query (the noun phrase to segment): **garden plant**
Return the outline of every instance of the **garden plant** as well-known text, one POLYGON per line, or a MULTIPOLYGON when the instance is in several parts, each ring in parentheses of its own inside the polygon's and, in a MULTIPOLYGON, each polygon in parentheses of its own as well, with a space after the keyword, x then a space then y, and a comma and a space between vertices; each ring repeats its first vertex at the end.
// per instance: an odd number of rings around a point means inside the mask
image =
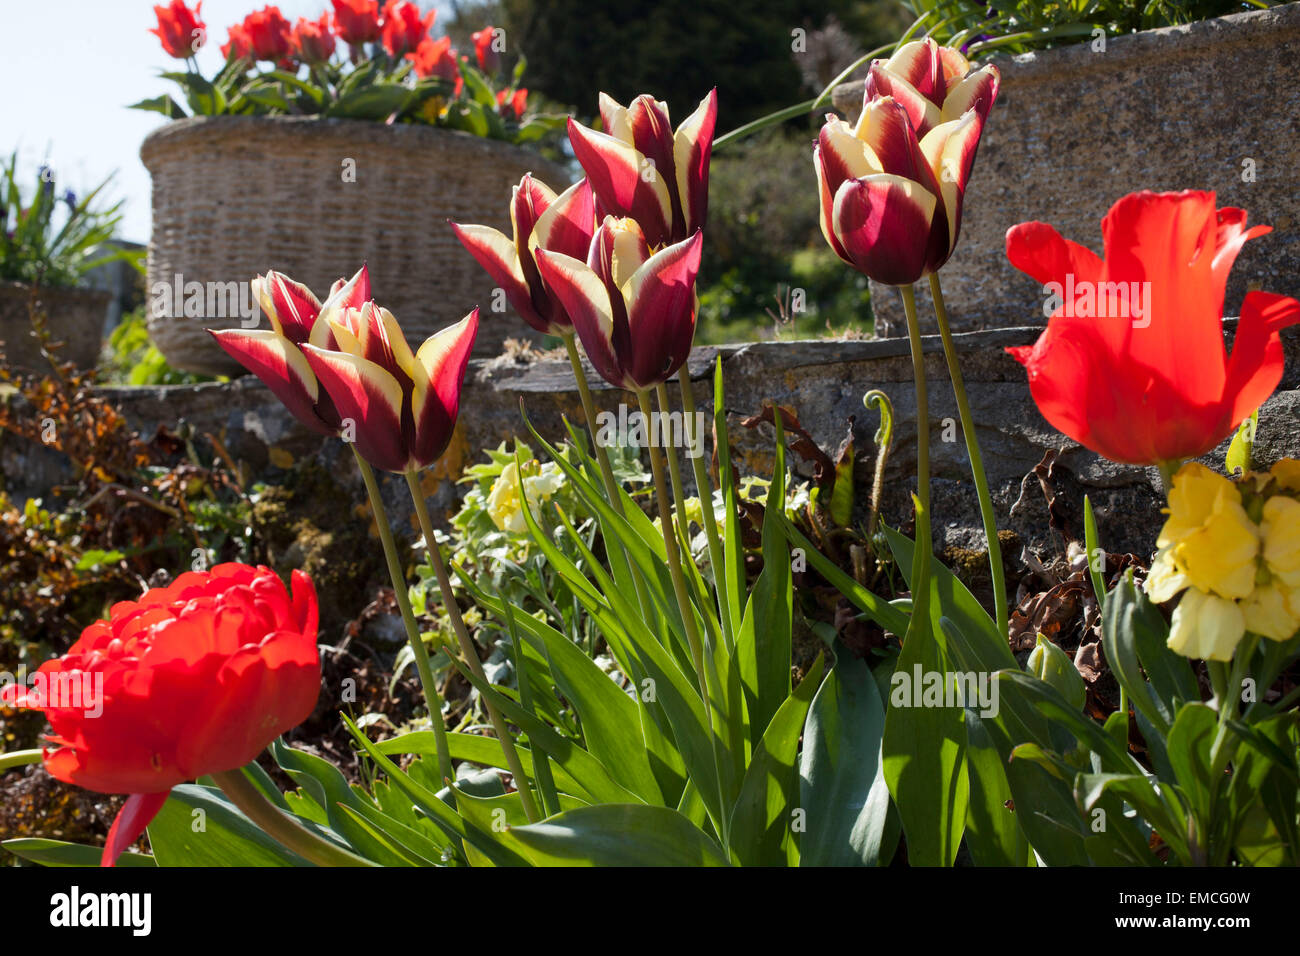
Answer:
MULTIPOLYGON (((918 435, 910 522, 892 528, 876 510, 895 417, 889 394, 864 388, 864 406, 880 419, 870 520, 851 528, 852 468, 816 449, 793 409, 770 404, 744 424, 772 440, 770 474, 741 476, 722 360, 691 367, 719 96, 713 91, 683 117, 648 93, 624 105, 599 93, 599 130, 568 118, 568 145, 584 177, 568 187, 525 175, 507 198, 512 234, 477 223, 430 223, 452 230, 526 324, 563 344, 583 410, 558 438, 535 426, 521 394, 519 440, 485 453, 449 534, 436 531, 421 478, 447 451, 473 387, 465 373, 480 322, 505 321, 465 302, 465 318, 421 342, 409 341, 365 265, 322 290, 270 269, 251 281, 269 328, 212 328, 211 335, 309 430, 347 444, 363 482, 424 704, 418 721, 391 735, 337 707, 366 772, 354 783, 333 763, 282 739, 337 688, 322 683, 316 586, 302 569, 223 560, 116 603, 64 653, 0 692, 0 702, 43 713, 50 726, 42 746, 0 754, 0 769, 40 762, 54 778, 92 791, 128 795, 102 849, 54 839, 9 839, 4 848, 31 862, 117 865, 518 866, 583 865, 746 866, 1275 866, 1300 864, 1300 461, 1253 462, 1258 410, 1283 378, 1282 330, 1300 321, 1300 301, 1259 290, 1245 295, 1230 351, 1224 345, 1225 282, 1243 245, 1270 232, 1206 191, 1118 193, 1101 225, 1101 254, 1041 222, 1007 223, 1006 254, 1016 268, 1061 295, 1036 344, 1013 348, 1043 418, 1061 434, 1114 462, 1158 468, 1165 516, 1150 568, 1113 567, 1086 499, 1083 583, 1099 608, 1104 657, 1119 686, 1119 707, 1098 713, 1073 660, 1043 632, 1022 664, 1009 640, 1013 623, 996 515, 939 276, 956 249, 985 124, 997 123, 1000 70, 920 34, 871 63, 857 123, 828 115, 811 152, 807 196, 828 246, 847 268, 898 290, 906 311, 918 435), (982 522, 992 596, 983 602, 933 553, 928 390, 915 286, 928 286, 982 522), (866 650, 816 626, 817 653, 800 657, 798 627, 815 578, 879 636, 866 650), (406 484, 422 540, 413 566, 405 565, 377 472, 406 484), (622 399, 619 433, 591 389, 592 370, 622 399), (791 452, 825 461, 811 492, 793 475, 791 452), (452 684, 469 687, 466 715, 449 721, 452 684), (1222 469, 1205 457, 1235 434, 1222 469), (854 567, 846 571, 836 538, 851 539, 854 567), (692 382, 712 395, 706 412, 692 382)), ((289 27, 264 10, 231 30, 227 65, 216 81, 175 73, 196 113, 280 111, 438 122, 486 135, 525 135, 524 109, 488 86, 491 44, 440 74, 425 63, 428 26, 410 3, 334 0, 334 16, 289 27), (350 59, 334 59, 333 34, 349 42, 350 59)), ((197 11, 176 0, 158 12, 162 43, 181 60, 204 28, 197 11)), ((962 6, 963 39, 984 30, 962 6)))

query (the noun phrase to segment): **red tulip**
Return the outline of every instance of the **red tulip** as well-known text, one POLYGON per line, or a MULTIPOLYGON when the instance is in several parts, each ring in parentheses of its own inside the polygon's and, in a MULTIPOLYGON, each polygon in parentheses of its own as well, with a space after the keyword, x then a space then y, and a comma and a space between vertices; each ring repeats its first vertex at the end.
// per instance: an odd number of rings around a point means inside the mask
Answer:
POLYGON ((332 0, 335 27, 338 35, 352 47, 379 40, 381 35, 379 5, 378 0, 332 0))
POLYGON ((221 347, 237 361, 264 382, 300 422, 317 433, 333 436, 339 435, 341 418, 328 393, 321 389, 300 347, 311 340, 324 347, 336 347, 328 319, 350 308, 359 308, 370 299, 370 286, 367 269, 364 265, 351 280, 337 280, 323 306, 308 288, 273 270, 252 280, 253 291, 273 328, 250 330, 208 330, 221 347))
POLYGON ((406 53, 415 51, 428 36, 437 12, 432 10, 421 20, 419 7, 410 0, 389 0, 384 8, 381 29, 383 45, 390 56, 397 58, 403 57, 406 53))
POLYGON ((292 38, 293 52, 301 62, 311 65, 327 62, 335 52, 336 41, 330 22, 330 16, 327 12, 322 14, 318 20, 310 20, 306 18, 299 18, 293 30, 292 38))
POLYGON ((471 34, 479 67, 488 74, 494 74, 500 66, 500 56, 493 44, 495 37, 495 28, 490 25, 471 34))
POLYGON ((450 224, 463 245, 490 274, 517 313, 537 331, 553 335, 572 334, 572 323, 561 302, 542 280, 535 262, 535 253, 540 248, 580 260, 587 256, 595 226, 595 217, 592 192, 585 179, 558 195, 527 173, 513 190, 511 209, 513 240, 494 228, 480 225, 450 224))
POLYGON ((292 51, 292 29, 288 20, 284 18, 277 6, 266 6, 262 10, 251 13, 245 17, 242 25, 251 45, 255 59, 280 63, 288 59, 292 51))
POLYGON ((310 577, 295 569, 290 592, 270 568, 228 563, 206 572, 186 572, 168 587, 148 590, 139 600, 114 603, 109 618, 90 625, 65 656, 44 663, 26 686, 9 684, 0 693, 6 704, 44 711, 53 731, 43 757, 46 770, 59 780, 95 791, 132 794, 111 828, 101 862, 108 867, 138 838, 177 783, 245 766, 281 734, 309 718, 318 697, 321 676, 317 645, 317 601, 310 577))
POLYGON ((1271 227, 1245 228, 1246 212, 1235 208, 1216 209, 1214 192, 1137 193, 1119 199, 1102 221, 1105 258, 1061 237, 1051 226, 1038 222, 1021 223, 1007 231, 1007 255, 1015 267, 1036 279, 1063 300, 1035 345, 1007 350, 1027 368, 1032 394, 1045 419, 1064 434, 1113 461, 1145 465, 1175 462, 1207 454, 1270 396, 1284 371, 1279 330, 1300 321, 1300 302, 1274 294, 1250 291, 1244 298, 1231 357, 1225 351, 1221 319, 1227 276, 1242 245, 1271 227))
POLYGON ((653 254, 637 221, 607 216, 593 239, 586 263, 567 255, 538 248, 534 252, 541 277, 569 315, 595 369, 614 386, 642 392, 668 380, 688 357, 694 334, 696 311, 695 282, 699 267, 703 235, 698 229, 690 239, 668 246, 653 254))
POLYGON ((206 26, 200 18, 201 2, 191 11, 182 0, 173 0, 166 6, 154 6, 158 26, 147 31, 156 35, 167 54, 178 59, 185 59, 193 56, 204 41, 206 26))
POLYGON ((626 109, 604 93, 600 94, 600 110, 606 133, 593 131, 570 119, 567 127, 572 147, 604 209, 617 216, 634 218, 640 225, 651 247, 684 240, 703 227, 707 218, 708 178, 717 109, 716 89, 703 99, 694 113, 673 132, 666 105, 647 94, 638 96, 626 109))
POLYGON ((502 117, 515 121, 520 120, 527 107, 528 90, 524 87, 513 90, 505 89, 497 91, 496 98, 499 112, 502 117))
POLYGON ((892 285, 910 285, 945 265, 958 241, 963 200, 987 114, 997 96, 1000 75, 993 65, 968 74, 969 65, 961 54, 927 40, 905 44, 890 61, 873 63, 862 113, 855 128, 829 114, 813 154, 820 188, 820 225, 829 245, 846 262, 876 281, 892 285))
POLYGON ((456 58, 456 51, 450 47, 450 37, 444 36, 436 40, 426 37, 413 52, 405 54, 405 58, 412 61, 414 71, 419 79, 434 76, 450 82, 459 81, 459 68, 456 58))
POLYGON ((251 39, 241 23, 228 28, 228 42, 220 47, 221 51, 226 60, 232 59, 253 58, 253 48, 251 39))
POLYGON ((308 343, 301 350, 344 421, 355 422, 353 440, 360 455, 378 469, 400 473, 416 471, 435 462, 450 442, 458 414, 461 387, 478 326, 477 308, 458 323, 430 336, 416 352, 412 352, 393 314, 369 301, 361 309, 349 308, 328 321, 336 343, 327 348, 308 343))

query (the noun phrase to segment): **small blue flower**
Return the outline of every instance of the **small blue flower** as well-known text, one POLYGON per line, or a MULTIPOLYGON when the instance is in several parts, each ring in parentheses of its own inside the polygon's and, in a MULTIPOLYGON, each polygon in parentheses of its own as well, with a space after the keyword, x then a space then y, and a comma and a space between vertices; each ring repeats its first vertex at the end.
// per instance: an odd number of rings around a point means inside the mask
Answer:
POLYGON ((61 199, 68 205, 71 210, 75 210, 77 205, 78 198, 76 193, 72 189, 68 189, 61 199))

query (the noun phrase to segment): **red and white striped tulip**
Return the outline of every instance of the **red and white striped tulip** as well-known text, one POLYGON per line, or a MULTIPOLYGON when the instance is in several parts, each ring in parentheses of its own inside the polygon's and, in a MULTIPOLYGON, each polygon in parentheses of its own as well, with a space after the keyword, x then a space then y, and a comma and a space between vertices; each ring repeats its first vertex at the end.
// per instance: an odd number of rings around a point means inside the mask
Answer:
POLYGON ((813 153, 820 187, 820 223, 825 238, 840 258, 875 280, 890 285, 908 285, 940 269, 950 257, 958 240, 964 194, 970 176, 987 114, 998 92, 998 70, 991 65, 969 74, 964 56, 927 40, 906 44, 889 62, 873 64, 862 113, 855 127, 829 114, 813 153))
POLYGON ((666 104, 644 93, 625 107, 601 92, 599 106, 605 133, 594 131, 569 118, 568 133, 576 156, 587 175, 603 212, 638 221, 651 248, 686 240, 706 224, 709 169, 717 112, 717 94, 713 89, 674 133, 666 104))
POLYGON ((572 334, 572 323, 563 306, 542 280, 535 263, 535 250, 542 249, 581 259, 586 257, 595 227, 595 213, 590 185, 585 179, 571 186, 558 196, 542 182, 527 173, 513 190, 511 208, 513 240, 494 228, 482 225, 450 223, 464 246, 487 271, 515 310, 528 324, 541 333, 562 336, 572 334))
POLYGON ((273 328, 246 330, 240 329, 208 330, 224 351, 264 382, 298 420, 316 433, 334 436, 339 433, 340 417, 329 395, 322 390, 300 347, 310 341, 327 346, 333 341, 328 325, 328 317, 349 308, 358 308, 371 297, 367 267, 363 266, 350 280, 338 279, 323 305, 306 286, 272 270, 252 280, 252 290, 273 328))
POLYGON ((369 300, 360 308, 345 308, 324 319, 332 341, 319 345, 309 341, 301 347, 306 360, 343 420, 356 424, 349 435, 362 457, 378 469, 401 473, 415 471, 434 463, 451 440, 458 414, 461 387, 478 326, 477 308, 458 323, 432 335, 415 351, 411 350, 393 314, 369 300))
POLYGON ((689 354, 694 334, 696 314, 695 280, 699 269, 703 235, 698 229, 690 238, 665 247, 653 254, 644 232, 634 219, 607 216, 594 236, 586 262, 561 253, 538 249, 535 256, 541 275, 570 316, 589 359, 600 374, 614 386, 642 392, 665 382, 680 368, 689 354))

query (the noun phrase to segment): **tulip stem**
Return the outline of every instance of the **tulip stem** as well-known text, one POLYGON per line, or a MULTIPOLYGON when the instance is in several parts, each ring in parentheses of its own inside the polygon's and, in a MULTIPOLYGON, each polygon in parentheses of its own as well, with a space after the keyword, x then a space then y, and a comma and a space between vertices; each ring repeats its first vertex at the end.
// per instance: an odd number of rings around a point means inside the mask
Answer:
MULTIPOLYGON (((725 560, 713 506, 713 489, 704 461, 702 444, 701 453, 692 458, 692 462, 709 549, 710 561, 725 641, 729 653, 734 651, 734 623, 731 619, 729 603, 724 595, 720 577, 724 572, 725 560)), ((683 414, 689 446, 693 448, 698 437, 695 432, 696 407, 688 373, 688 366, 685 362, 677 374, 682 400, 683 414)))
POLYGON ((929 627, 929 622, 922 617, 918 622, 917 615, 925 611, 929 595, 930 562, 932 546, 930 527, 929 427, 927 381, 913 285, 899 286, 903 300, 908 329, 911 358, 914 370, 914 381, 917 421, 917 477, 918 485, 915 528, 915 540, 912 579, 913 609, 913 624, 908 629, 909 635, 915 630, 929 627))
POLYGON ((410 605, 408 588, 398 555, 391 528, 373 469, 357 450, 354 444, 349 442, 364 480, 385 556, 390 576, 429 711, 431 725, 434 733, 440 774, 443 779, 450 781, 455 779, 449 751, 443 714, 443 700, 436 683, 429 656, 410 605))
POLYGON ((377 865, 310 831, 291 816, 269 802, 265 796, 248 778, 241 768, 237 768, 210 775, 230 801, 255 824, 289 850, 318 866, 372 866, 377 865))
MULTIPOLYGON (((477 678, 490 685, 474 644, 454 596, 447 568, 436 540, 424 496, 420 489, 416 471, 408 471, 405 475, 425 542, 427 551, 437 579, 442 603, 455 631, 463 660, 477 678)), ((542 818, 533 799, 529 783, 505 720, 487 696, 483 695, 483 702, 500 743, 529 822, 537 822, 542 818)))
POLYGON ((14 768, 31 764, 40 763, 43 758, 43 752, 40 748, 36 748, 0 754, 0 774, 14 768))
POLYGON ((952 338, 938 272, 933 272, 929 278, 933 305, 957 404, 971 470, 975 485, 986 539, 995 604, 995 615, 999 633, 1005 637, 1009 634, 1009 612, 1004 570, 997 527, 997 522, 974 423, 957 353, 952 338))
POLYGON ((1167 498, 1172 488, 1174 476, 1181 467, 1182 462, 1178 460, 1171 460, 1159 462, 1158 467, 1161 479, 1161 490, 1164 496, 1167 498))
MULTIPOLYGON (((678 607, 698 680, 707 725, 713 748, 722 820, 716 822, 725 848, 728 844, 727 804, 723 790, 721 772, 722 766, 717 747, 717 739, 713 732, 713 714, 703 653, 703 648, 688 594, 672 517, 672 508, 666 487, 663 458, 656 443, 647 441, 649 455, 668 567, 678 607)), ((643 420, 649 423, 651 412, 648 389, 636 392, 643 420)))
POLYGON ((670 401, 666 384, 660 383, 656 388, 656 399, 661 412, 661 425, 659 431, 660 442, 666 450, 664 454, 668 462, 670 479, 675 507, 675 519, 677 528, 683 542, 689 551, 690 536, 688 519, 686 514, 684 489, 679 461, 675 449, 665 440, 670 434, 668 423, 668 413, 670 409, 670 401))
MULTIPOLYGON (((609 503, 619 516, 625 515, 618 483, 615 479, 607 450, 598 438, 597 413, 575 338, 575 334, 571 331, 561 335, 569 357, 581 399, 586 420, 609 503)), ((651 620, 651 605, 643 582, 637 569, 632 564, 621 541, 613 534, 614 541, 606 541, 606 548, 612 560, 614 552, 621 556, 621 561, 633 583, 643 616, 647 620, 651 620)))

